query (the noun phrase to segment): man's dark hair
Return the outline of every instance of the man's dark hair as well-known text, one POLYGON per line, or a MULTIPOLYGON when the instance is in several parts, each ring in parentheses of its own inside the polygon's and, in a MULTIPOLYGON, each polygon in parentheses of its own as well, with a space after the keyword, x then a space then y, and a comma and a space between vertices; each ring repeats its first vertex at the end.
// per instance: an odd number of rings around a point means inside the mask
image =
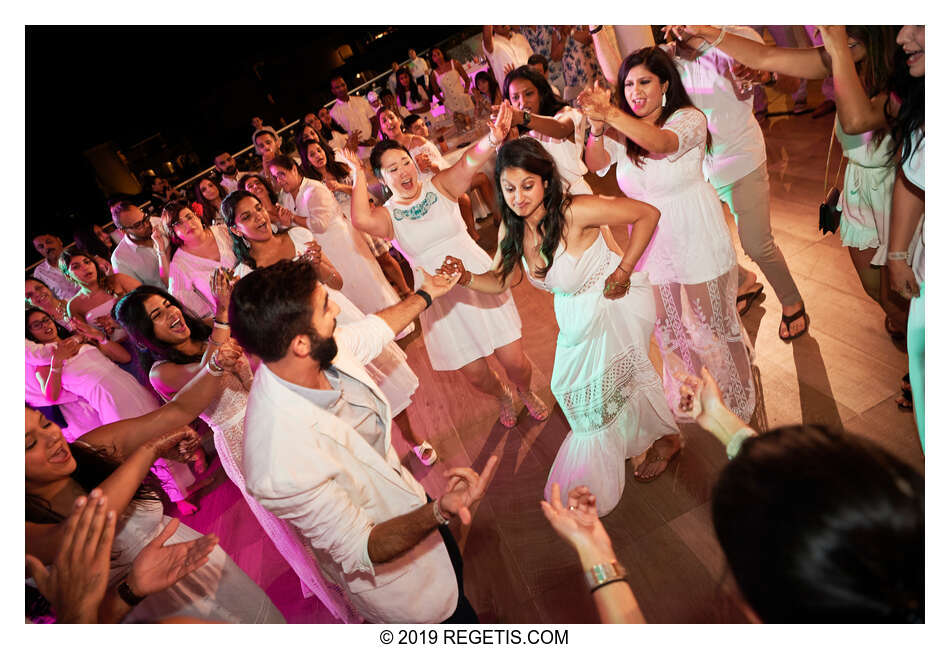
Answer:
POLYGON ((244 349, 258 356, 265 362, 274 362, 284 357, 291 342, 297 335, 310 335, 313 331, 312 319, 313 313, 312 295, 317 285, 317 272, 313 265, 305 261, 282 260, 270 266, 256 270, 238 281, 233 289, 229 311, 229 319, 232 334, 244 349))

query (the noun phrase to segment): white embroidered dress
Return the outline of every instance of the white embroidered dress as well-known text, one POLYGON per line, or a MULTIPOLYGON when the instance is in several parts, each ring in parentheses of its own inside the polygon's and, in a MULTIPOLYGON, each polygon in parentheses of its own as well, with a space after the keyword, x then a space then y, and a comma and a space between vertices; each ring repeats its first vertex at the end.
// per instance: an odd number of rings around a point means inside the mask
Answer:
POLYGON ((679 432, 664 398, 662 383, 648 357, 650 335, 654 325, 655 309, 652 290, 644 272, 631 275, 631 288, 625 297, 615 300, 604 298, 604 279, 617 268, 621 258, 608 248, 601 235, 595 241, 577 260, 559 248, 544 279, 536 277, 524 259, 525 274, 533 285, 554 294, 554 305, 559 331, 551 382, 551 389, 571 427, 556 456, 545 489, 545 498, 550 498, 552 483, 559 482, 565 503, 567 494, 573 486, 586 485, 596 494, 598 515, 604 516, 616 506, 622 495, 625 482, 625 459, 644 453, 656 439, 679 432))
MULTIPOLYGON (((716 190, 704 179, 703 170, 707 132, 705 115, 695 108, 684 108, 673 113, 661 128, 672 131, 679 137, 679 147, 675 153, 644 156, 642 168, 638 168, 627 156, 624 143, 605 137, 605 147, 612 163, 617 162, 616 174, 619 187, 627 196, 650 203, 660 210, 661 215, 655 234, 637 268, 648 272, 657 306, 656 334, 664 361, 664 384, 670 408, 678 413, 680 383, 674 375, 681 370, 696 376, 705 365, 717 380, 727 406, 744 421, 748 422, 756 405, 750 360, 746 346, 747 338, 736 309, 736 257, 716 190)), ((606 175, 606 167, 597 174, 606 175)))

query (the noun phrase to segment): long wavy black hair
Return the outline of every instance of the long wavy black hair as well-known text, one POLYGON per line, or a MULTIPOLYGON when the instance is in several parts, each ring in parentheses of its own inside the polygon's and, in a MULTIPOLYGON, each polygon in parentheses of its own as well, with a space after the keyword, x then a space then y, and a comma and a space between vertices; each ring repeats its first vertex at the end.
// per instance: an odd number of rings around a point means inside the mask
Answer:
POLYGON ((168 361, 178 364, 187 364, 199 361, 202 355, 187 355, 175 349, 171 344, 161 341, 155 336, 153 323, 144 304, 147 298, 154 295, 164 299, 181 311, 184 320, 190 331, 189 339, 204 342, 210 337, 212 329, 174 297, 163 289, 143 284, 123 296, 113 307, 112 315, 121 325, 138 348, 140 364, 147 375, 155 361, 168 361))
POLYGON ((895 117, 887 116, 894 144, 892 156, 898 166, 903 165, 923 143, 924 137, 925 77, 910 76, 903 48, 898 48, 899 59, 895 72, 894 90, 901 102, 900 109, 895 117), (919 130, 919 138, 915 145, 912 135, 919 130))
POLYGON ((413 77, 408 68, 402 66, 396 73, 397 84, 396 87, 396 93, 400 104, 407 108, 407 96, 415 102, 421 102, 423 99, 419 89, 419 85, 413 77), (409 79, 409 83, 408 87, 402 85, 399 81, 401 74, 407 75, 409 79))
POLYGON ((524 251, 523 247, 525 220, 507 205, 501 185, 501 174, 506 168, 515 167, 540 176, 545 185, 543 203, 545 214, 539 225, 542 238, 540 253, 547 265, 533 270, 537 277, 544 277, 551 267, 558 246, 563 237, 565 226, 564 212, 570 206, 571 196, 564 193, 562 180, 552 157, 537 140, 525 136, 505 143, 498 151, 495 166, 495 182, 501 215, 507 232, 499 245, 502 256, 499 274, 502 279, 507 278, 519 263, 524 251))
POLYGON ((349 176, 349 169, 347 166, 335 159, 333 150, 323 142, 311 139, 300 141, 298 152, 301 158, 302 162, 300 166, 301 173, 306 177, 317 180, 321 182, 325 180, 324 174, 312 165, 307 156, 308 150, 311 145, 317 145, 321 148, 326 159, 325 169, 332 178, 338 182, 345 182, 349 176))
MULTIPOLYGON (((545 77, 526 64, 511 71, 504 80, 503 97, 510 101, 510 86, 512 82, 519 79, 530 82, 537 90, 539 97, 539 107, 538 114, 544 116, 553 116, 563 108, 570 105, 555 95, 549 83, 545 77)), ((523 134, 531 130, 530 126, 518 125, 519 133, 523 134)))
MULTIPOLYGON (((666 105, 662 109, 655 125, 661 128, 675 111, 686 107, 696 108, 683 85, 675 64, 668 54, 660 47, 646 47, 631 53, 623 61, 620 67, 616 87, 616 101, 621 110, 636 119, 640 119, 629 104, 625 95, 625 81, 631 69, 643 64, 660 79, 660 84, 669 83, 666 93, 666 105)), ((636 166, 642 168, 644 157, 650 153, 630 139, 626 137, 626 153, 636 166)), ((706 150, 711 149, 711 136, 707 128, 706 150)))

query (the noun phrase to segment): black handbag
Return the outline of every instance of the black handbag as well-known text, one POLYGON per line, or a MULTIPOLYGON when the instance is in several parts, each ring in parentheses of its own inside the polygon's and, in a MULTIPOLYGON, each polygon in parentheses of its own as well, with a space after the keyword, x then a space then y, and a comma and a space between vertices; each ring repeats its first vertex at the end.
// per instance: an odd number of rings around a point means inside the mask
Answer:
POLYGON ((819 206, 819 230, 824 234, 835 233, 840 225, 841 213, 837 206, 840 198, 840 191, 837 186, 839 176, 844 157, 843 152, 841 157, 834 182, 829 189, 827 182, 831 155, 835 135, 833 126, 829 147, 823 186, 824 200, 819 206))

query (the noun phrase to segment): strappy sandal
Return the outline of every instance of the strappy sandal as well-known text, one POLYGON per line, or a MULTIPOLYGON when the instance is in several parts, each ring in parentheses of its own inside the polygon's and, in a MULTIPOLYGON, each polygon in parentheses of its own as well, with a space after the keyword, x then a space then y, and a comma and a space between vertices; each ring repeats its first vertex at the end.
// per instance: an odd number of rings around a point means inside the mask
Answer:
POLYGON ((635 469, 634 478, 637 482, 644 483, 649 483, 654 481, 660 477, 666 470, 675 457, 680 453, 685 445, 681 436, 680 442, 680 446, 668 456, 664 456, 655 447, 656 441, 648 450, 646 456, 642 463, 635 469), (646 465, 657 462, 665 462, 663 469, 655 475, 649 478, 640 478, 639 473, 640 469, 646 465))
POLYGON ((412 450, 422 464, 426 466, 430 466, 438 460, 438 454, 428 441, 423 441, 418 445, 412 447, 412 450), (428 460, 426 456, 428 450, 428 460))
POLYGON ((782 321, 785 325, 787 330, 791 331, 791 324, 799 319, 804 318, 805 322, 804 328, 799 333, 783 337, 781 334, 781 324, 779 330, 779 336, 782 341, 788 343, 803 335, 808 332, 810 324, 810 318, 806 312, 804 306, 800 310, 791 315, 782 315, 782 321))
POLYGON ((738 296, 736 301, 737 305, 745 299, 745 304, 738 312, 740 316, 744 315, 753 307, 755 300, 764 292, 764 286, 760 283, 754 283, 751 291, 745 293, 738 296))
POLYGON ((517 422, 517 412, 514 405, 513 397, 510 390, 507 385, 503 385, 505 395, 499 398, 500 409, 499 416, 499 421, 507 428, 513 428, 517 422))
POLYGON ((550 415, 550 411, 546 404, 534 393, 530 390, 526 393, 518 389, 518 394, 532 418, 539 421, 545 421, 550 415))

